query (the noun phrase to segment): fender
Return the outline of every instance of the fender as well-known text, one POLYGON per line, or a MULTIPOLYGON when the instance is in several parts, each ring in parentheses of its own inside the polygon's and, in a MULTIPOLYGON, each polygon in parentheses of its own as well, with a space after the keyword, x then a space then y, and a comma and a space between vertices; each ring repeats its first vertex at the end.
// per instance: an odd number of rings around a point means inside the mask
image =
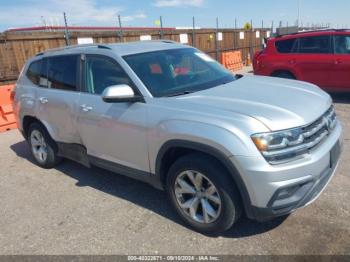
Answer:
POLYGON ((241 196, 244 208, 248 217, 251 217, 252 211, 251 201, 246 187, 238 171, 234 165, 224 153, 217 149, 213 147, 203 144, 191 141, 174 139, 166 142, 162 145, 157 155, 156 162, 156 176, 160 181, 164 181, 166 174, 162 174, 161 167, 163 158, 165 154, 168 150, 172 148, 179 147, 190 149, 202 152, 208 154, 213 157, 220 161, 229 172, 237 187, 241 196))

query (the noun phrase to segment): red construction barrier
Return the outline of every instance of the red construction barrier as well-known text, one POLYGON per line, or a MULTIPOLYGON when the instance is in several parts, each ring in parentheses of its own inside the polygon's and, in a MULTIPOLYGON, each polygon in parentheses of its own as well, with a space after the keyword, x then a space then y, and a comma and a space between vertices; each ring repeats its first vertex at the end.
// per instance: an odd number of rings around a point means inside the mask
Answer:
POLYGON ((14 88, 14 85, 3 85, 5 86, 0 86, 0 132, 3 132, 11 129, 15 129, 18 127, 17 126, 13 112, 11 97, 11 94, 14 88))

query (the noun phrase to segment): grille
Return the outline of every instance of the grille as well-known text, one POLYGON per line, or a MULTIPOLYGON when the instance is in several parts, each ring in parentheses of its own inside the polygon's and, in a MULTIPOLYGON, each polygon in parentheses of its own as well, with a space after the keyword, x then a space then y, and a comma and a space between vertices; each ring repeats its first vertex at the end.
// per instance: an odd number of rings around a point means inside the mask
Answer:
POLYGON ((302 131, 297 140, 297 144, 294 142, 289 142, 288 139, 284 143, 287 148, 277 150, 267 151, 263 152, 264 157, 268 159, 270 163, 274 162, 278 162, 288 158, 291 158, 296 156, 307 152, 322 142, 331 133, 334 128, 336 124, 336 116, 335 111, 332 105, 322 116, 315 121, 309 125, 302 127, 302 131))

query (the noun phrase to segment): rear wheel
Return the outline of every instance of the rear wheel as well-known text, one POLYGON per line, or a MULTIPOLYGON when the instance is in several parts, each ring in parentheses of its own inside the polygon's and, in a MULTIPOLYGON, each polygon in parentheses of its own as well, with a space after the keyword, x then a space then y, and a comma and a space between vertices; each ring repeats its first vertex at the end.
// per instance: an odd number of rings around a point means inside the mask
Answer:
POLYGON ((237 189, 226 171, 218 161, 208 156, 201 154, 192 154, 180 158, 170 168, 167 178, 167 190, 170 200, 178 213, 187 225, 202 233, 218 233, 229 229, 240 216, 241 212, 240 198, 237 189))
POLYGON ((55 143, 50 136, 46 130, 40 123, 34 123, 30 125, 28 134, 28 140, 31 150, 32 154, 38 165, 44 168, 51 168, 58 164, 61 160, 61 158, 57 156, 57 147, 55 143))
POLYGON ((277 71, 279 72, 275 72, 270 76, 281 78, 290 79, 294 79, 295 81, 296 77, 293 74, 287 71, 277 71))

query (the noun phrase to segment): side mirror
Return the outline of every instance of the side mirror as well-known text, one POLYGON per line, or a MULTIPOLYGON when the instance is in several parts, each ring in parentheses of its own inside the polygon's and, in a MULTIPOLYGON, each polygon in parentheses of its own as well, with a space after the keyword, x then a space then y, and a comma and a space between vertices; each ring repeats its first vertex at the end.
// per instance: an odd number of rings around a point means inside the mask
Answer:
POLYGON ((119 84, 121 85, 116 85, 110 86, 106 88, 105 89, 102 94, 102 100, 108 103, 127 102, 139 102, 144 100, 141 96, 135 94, 132 88, 128 85, 124 84, 119 84))

